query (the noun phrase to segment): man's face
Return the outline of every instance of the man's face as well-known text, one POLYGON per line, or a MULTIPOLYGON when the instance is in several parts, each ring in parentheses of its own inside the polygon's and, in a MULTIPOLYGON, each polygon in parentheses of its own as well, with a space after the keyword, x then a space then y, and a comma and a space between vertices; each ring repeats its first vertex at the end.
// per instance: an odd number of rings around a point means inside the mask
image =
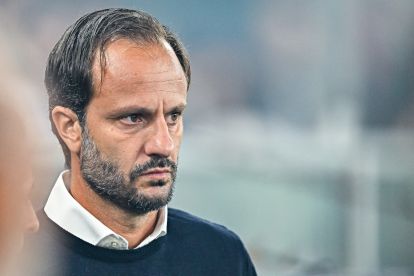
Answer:
POLYGON ((171 198, 183 128, 182 114, 186 105, 187 85, 186 79, 180 64, 171 47, 166 43, 139 45, 133 41, 122 39, 109 44, 105 52, 106 59, 105 70, 101 76, 101 66, 97 57, 93 67, 94 94, 86 110, 86 120, 84 128, 80 162, 83 177, 96 192, 119 207, 135 213, 143 213, 159 208, 167 203, 171 198))

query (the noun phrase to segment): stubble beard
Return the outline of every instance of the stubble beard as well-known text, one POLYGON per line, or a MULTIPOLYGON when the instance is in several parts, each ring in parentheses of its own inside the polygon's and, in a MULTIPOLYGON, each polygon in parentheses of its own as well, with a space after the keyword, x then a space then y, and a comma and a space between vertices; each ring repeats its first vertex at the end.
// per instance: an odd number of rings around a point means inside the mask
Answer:
POLYGON ((134 215, 142 215, 161 208, 169 203, 173 196, 177 167, 176 163, 167 158, 154 156, 149 161, 144 164, 134 166, 127 178, 116 163, 104 157, 93 140, 88 133, 88 129, 84 125, 82 135, 82 139, 80 157, 80 168, 82 176, 91 189, 103 199, 113 204, 124 211, 134 215), (147 184, 153 187, 160 187, 160 189, 168 185, 167 191, 156 196, 151 196, 147 195, 137 187, 136 183, 144 172, 152 168, 168 168, 171 172, 171 177, 167 180, 159 180, 149 181, 147 184))

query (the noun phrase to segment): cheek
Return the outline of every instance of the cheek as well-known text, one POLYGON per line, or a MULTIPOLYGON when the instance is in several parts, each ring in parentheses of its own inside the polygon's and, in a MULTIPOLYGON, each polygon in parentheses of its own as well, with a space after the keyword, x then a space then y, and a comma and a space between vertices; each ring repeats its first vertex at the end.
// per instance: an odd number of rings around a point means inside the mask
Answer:
POLYGON ((173 154, 172 158, 175 160, 173 161, 177 161, 181 145, 183 133, 182 128, 178 131, 172 136, 173 142, 174 140, 174 145, 175 145, 173 154))
POLYGON ((137 152, 141 146, 141 140, 138 134, 132 135, 123 133, 118 130, 113 126, 109 125, 106 125, 98 130, 93 131, 92 139, 96 144, 99 150, 104 157, 106 159, 117 164, 122 168, 126 166, 131 162, 136 161, 137 152))
POLYGON ((125 138, 117 140, 113 140, 109 142, 106 146, 105 152, 103 152, 107 159, 116 164, 123 173, 128 174, 135 165, 142 163, 147 161, 147 158, 144 157, 142 153, 143 151, 143 140, 140 134, 135 134, 135 135, 125 138))

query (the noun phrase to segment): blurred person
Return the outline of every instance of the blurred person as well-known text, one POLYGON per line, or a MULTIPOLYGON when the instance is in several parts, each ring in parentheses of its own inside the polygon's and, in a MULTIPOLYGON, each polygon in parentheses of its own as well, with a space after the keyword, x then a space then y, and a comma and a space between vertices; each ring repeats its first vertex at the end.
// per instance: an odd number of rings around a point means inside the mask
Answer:
POLYGON ((9 107, 10 102, 6 103, 0 103, 0 209, 0 275, 8 275, 16 272, 21 257, 19 253, 23 250, 24 234, 28 232, 35 232, 38 228, 38 221, 30 199, 30 194, 32 187, 32 174, 29 145, 27 139, 23 123, 17 111, 13 108, 9 107))
POLYGON ((50 194, 43 211, 39 213, 41 228, 36 244, 42 251, 39 259, 44 259, 39 274, 47 275, 256 275, 255 269, 245 248, 238 236, 223 226, 202 219, 183 211, 167 207, 172 197, 177 170, 178 155, 183 133, 183 113, 187 103, 187 95, 190 82, 190 62, 183 45, 171 31, 146 12, 124 9, 106 9, 90 13, 82 17, 69 27, 50 53, 45 76, 45 82, 49 96, 50 117, 52 129, 63 148, 67 169, 60 174, 50 194))

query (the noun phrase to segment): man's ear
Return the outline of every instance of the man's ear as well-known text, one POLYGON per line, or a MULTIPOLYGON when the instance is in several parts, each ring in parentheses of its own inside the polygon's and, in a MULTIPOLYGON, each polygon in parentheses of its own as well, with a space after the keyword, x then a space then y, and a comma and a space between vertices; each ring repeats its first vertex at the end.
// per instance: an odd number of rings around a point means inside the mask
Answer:
POLYGON ((76 153, 74 154, 79 154, 81 146, 81 136, 82 132, 80 124, 77 115, 71 109, 60 106, 57 106, 53 108, 51 115, 54 124, 58 134, 65 143, 71 152, 76 153))

